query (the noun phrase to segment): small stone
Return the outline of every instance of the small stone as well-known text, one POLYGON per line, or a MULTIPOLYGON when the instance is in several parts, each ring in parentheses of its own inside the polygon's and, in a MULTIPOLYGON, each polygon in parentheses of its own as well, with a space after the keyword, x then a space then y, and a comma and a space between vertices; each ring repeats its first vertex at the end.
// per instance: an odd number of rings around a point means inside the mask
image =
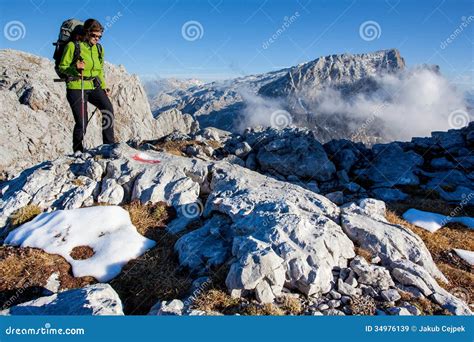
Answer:
POLYGON ((237 157, 242 158, 244 158, 253 150, 247 142, 241 142, 243 143, 239 143, 234 153, 237 157))
POLYGON ((401 307, 391 307, 393 308, 388 308, 387 311, 390 315, 406 316, 410 316, 412 315, 407 308, 401 307))
POLYGON ((345 170, 341 170, 337 172, 337 176, 340 183, 343 184, 349 183, 350 181, 349 177, 346 171, 345 170))
POLYGON ((379 264, 381 262, 381 258, 379 256, 375 256, 375 257, 371 259, 371 263, 374 264, 379 264))
POLYGON ((250 153, 247 158, 245 162, 245 167, 249 168, 247 169, 256 170, 257 168, 257 163, 256 154, 254 153, 250 153))
POLYGON ((359 192, 357 191, 361 190, 361 186, 358 184, 354 182, 350 182, 344 185, 345 189, 353 193, 359 192))
POLYGON ((335 290, 331 290, 330 293, 330 294, 332 298, 337 300, 341 299, 342 295, 336 291, 335 290))
POLYGON ((323 311, 328 309, 331 307, 327 304, 323 303, 317 306, 317 308, 318 310, 323 311))
POLYGON ((340 270, 340 272, 339 276, 344 282, 348 277, 349 275, 351 270, 348 268, 344 268, 340 270))
POLYGON ((334 203, 338 205, 342 205, 344 202, 344 195, 342 191, 336 191, 327 194, 324 196, 334 203))
POLYGON ((339 278, 338 283, 338 292, 340 292, 342 294, 349 296, 359 296, 362 294, 362 290, 358 288, 355 288, 348 284, 344 282, 343 282, 341 278, 339 278))
POLYGON ((306 188, 311 191, 318 194, 320 193, 320 190, 318 186, 317 182, 311 181, 313 182, 309 182, 306 184, 306 188))
POLYGON ((274 301, 275 297, 270 286, 267 281, 260 281, 262 282, 258 283, 255 289, 255 292, 257 300, 262 303, 271 303, 274 301))
POLYGON ((165 301, 159 302, 152 307, 150 311, 149 315, 182 315, 183 310, 184 308, 184 304, 181 300, 175 299, 171 301, 165 301))
POLYGON ((364 295, 369 296, 373 298, 378 297, 378 292, 371 286, 363 284, 361 284, 360 287, 361 290, 364 295))
POLYGON ((332 309, 325 310, 323 313, 328 316, 345 316, 344 312, 340 311, 341 310, 334 309, 330 308, 332 309))
POLYGON ((351 297, 347 296, 342 296, 341 299, 341 303, 345 305, 348 304, 350 304, 352 300, 351 297))
POLYGON ((331 300, 327 302, 329 303, 328 304, 330 308, 339 308, 337 307, 341 306, 341 301, 339 300, 331 300))
POLYGON ((342 313, 343 312, 347 315, 351 314, 352 312, 352 311, 349 305, 345 305, 342 309, 342 313))
POLYGON ((402 307, 406 309, 413 315, 418 316, 422 314, 422 312, 416 306, 406 303, 408 304, 404 304, 402 307))
POLYGON ((401 297, 397 290, 393 289, 389 289, 387 290, 382 290, 380 294, 382 298, 386 301, 390 302, 394 302, 400 299, 401 297))
POLYGON ((421 291, 416 287, 412 286, 405 286, 401 284, 397 284, 396 287, 405 292, 407 292, 412 295, 416 298, 420 299, 421 298, 425 298, 425 297, 421 291))
POLYGON ((293 175, 289 175, 288 177, 287 175, 287 179, 289 182, 300 183, 301 181, 297 176, 293 175))
POLYGON ((355 277, 355 272, 354 272, 351 270, 347 278, 346 278, 344 282, 348 284, 353 287, 357 287, 358 283, 356 278, 355 277))

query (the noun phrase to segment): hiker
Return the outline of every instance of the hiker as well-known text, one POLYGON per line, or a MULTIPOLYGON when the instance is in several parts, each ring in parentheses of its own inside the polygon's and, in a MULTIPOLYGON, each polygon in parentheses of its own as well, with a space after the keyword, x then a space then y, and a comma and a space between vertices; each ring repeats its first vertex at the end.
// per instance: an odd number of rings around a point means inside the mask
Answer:
POLYGON ((102 46, 98 43, 104 31, 103 27, 96 19, 89 19, 84 22, 83 29, 84 39, 78 42, 71 41, 65 46, 63 54, 58 67, 59 72, 67 76, 66 80, 67 90, 67 99, 71 107, 74 116, 75 122, 73 133, 73 152, 84 151, 83 142, 88 123, 87 104, 89 102, 98 108, 102 114, 102 136, 104 144, 111 144, 115 142, 114 137, 114 112, 112 104, 109 98, 110 90, 107 88, 104 76, 103 63, 104 52, 102 46), (75 51, 76 47, 80 47, 80 54, 77 54, 78 58, 75 61, 75 51))

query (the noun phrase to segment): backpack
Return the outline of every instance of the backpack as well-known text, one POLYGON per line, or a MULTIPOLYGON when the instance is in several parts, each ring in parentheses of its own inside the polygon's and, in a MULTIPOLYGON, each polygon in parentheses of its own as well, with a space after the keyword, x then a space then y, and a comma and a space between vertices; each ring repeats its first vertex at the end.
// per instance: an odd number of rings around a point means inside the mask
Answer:
MULTIPOLYGON (((80 56, 80 36, 84 36, 83 22, 77 19, 68 19, 63 22, 60 28, 58 39, 53 45, 55 46, 55 50, 53 56, 55 64, 55 70, 59 77, 64 80, 68 80, 69 76, 62 73, 59 69, 59 65, 63 55, 65 46, 70 42, 73 41, 75 46, 73 59, 71 65, 75 64, 79 60, 80 56)), ((103 58, 102 47, 99 43, 97 47, 101 63, 103 62, 103 58)))

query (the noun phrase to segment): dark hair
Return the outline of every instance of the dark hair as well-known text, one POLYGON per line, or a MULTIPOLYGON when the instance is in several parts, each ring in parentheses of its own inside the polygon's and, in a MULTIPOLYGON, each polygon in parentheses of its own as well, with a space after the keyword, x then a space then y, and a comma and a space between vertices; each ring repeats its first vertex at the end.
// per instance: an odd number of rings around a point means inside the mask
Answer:
POLYGON ((84 29, 85 33, 95 32, 98 31, 103 32, 104 30, 103 26, 101 25, 99 21, 96 20, 91 18, 92 19, 87 19, 84 23, 84 29))
POLYGON ((77 25, 73 30, 71 33, 71 39, 74 41, 78 40, 85 35, 84 30, 84 29, 83 25, 77 25))

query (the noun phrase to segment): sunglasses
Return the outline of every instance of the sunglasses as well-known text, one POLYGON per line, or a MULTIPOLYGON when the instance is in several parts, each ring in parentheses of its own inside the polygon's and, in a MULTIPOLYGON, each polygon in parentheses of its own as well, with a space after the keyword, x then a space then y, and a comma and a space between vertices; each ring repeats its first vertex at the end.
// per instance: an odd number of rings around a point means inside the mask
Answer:
POLYGON ((92 38, 101 39, 102 35, 95 34, 91 33, 90 36, 92 38))

